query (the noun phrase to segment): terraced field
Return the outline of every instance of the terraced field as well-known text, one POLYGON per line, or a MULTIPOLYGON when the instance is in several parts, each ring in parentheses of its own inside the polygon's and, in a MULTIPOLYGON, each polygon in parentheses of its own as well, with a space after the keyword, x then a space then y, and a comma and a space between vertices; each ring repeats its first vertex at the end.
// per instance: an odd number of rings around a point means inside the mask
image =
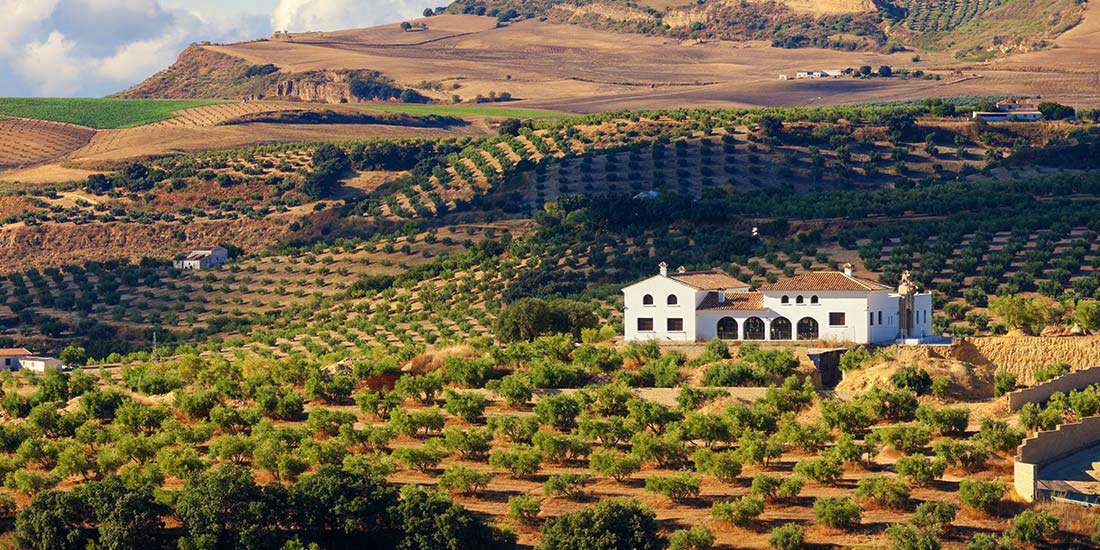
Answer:
POLYGON ((962 25, 978 17, 1001 4, 1004 0, 906 0, 897 4, 905 10, 908 15, 905 20, 907 28, 917 31, 947 31, 962 25))

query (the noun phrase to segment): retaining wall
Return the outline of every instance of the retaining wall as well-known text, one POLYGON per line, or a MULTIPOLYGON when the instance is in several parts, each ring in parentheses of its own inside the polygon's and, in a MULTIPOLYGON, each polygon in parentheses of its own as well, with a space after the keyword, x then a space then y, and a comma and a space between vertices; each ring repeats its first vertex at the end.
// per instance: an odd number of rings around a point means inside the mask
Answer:
POLYGON ((966 338, 958 339, 949 352, 952 358, 971 364, 995 367, 998 370, 1006 370, 1017 375, 1021 383, 1030 384, 1034 383, 1034 372, 1038 367, 1059 363, 1067 363, 1075 369, 1080 369, 1100 365, 1100 335, 1065 337, 1003 336, 966 338))
POLYGON ((1014 462, 1014 486, 1017 494, 1030 503, 1035 497, 1038 470, 1043 466, 1085 448, 1095 445, 1100 438, 1100 416, 1090 416, 1078 422, 1059 425, 1055 430, 1042 431, 1027 439, 1019 446, 1014 462))
POLYGON ((1028 403, 1039 403, 1047 401, 1056 392, 1068 393, 1073 390, 1079 390, 1095 384, 1100 384, 1100 366, 1072 372, 1059 376, 1035 386, 1014 391, 1007 394, 1010 410, 1014 411, 1018 410, 1028 403))

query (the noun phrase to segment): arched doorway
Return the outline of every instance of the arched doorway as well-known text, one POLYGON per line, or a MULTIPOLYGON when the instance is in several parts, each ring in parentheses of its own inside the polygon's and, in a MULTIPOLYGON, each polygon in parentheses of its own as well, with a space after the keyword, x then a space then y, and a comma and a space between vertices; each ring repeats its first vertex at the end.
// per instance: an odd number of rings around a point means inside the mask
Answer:
POLYGON ((786 317, 779 317, 771 321, 771 332, 770 336, 771 340, 792 340, 792 328, 791 323, 786 317))
POLYGON ((724 340, 734 340, 738 339, 738 328, 737 321, 731 317, 724 317, 717 322, 717 338, 724 340))
POLYGON ((797 329, 798 340, 815 340, 819 338, 819 325, 817 321, 811 317, 805 317, 798 322, 797 329))
POLYGON ((750 317, 743 322, 743 340, 765 340, 765 324, 763 320, 757 317, 750 317))

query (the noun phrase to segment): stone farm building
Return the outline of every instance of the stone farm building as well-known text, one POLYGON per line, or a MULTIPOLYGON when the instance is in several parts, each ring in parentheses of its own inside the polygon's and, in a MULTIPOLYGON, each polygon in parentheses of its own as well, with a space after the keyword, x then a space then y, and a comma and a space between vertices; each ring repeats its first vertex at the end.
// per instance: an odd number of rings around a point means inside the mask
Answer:
POLYGON ((753 292, 749 285, 719 270, 668 272, 667 264, 661 263, 659 274, 624 288, 624 340, 706 341, 717 338, 727 340, 789 341, 796 340, 862 344, 885 344, 923 339, 932 335, 932 302, 930 293, 918 292, 906 273, 897 291, 879 283, 852 276, 851 266, 845 266, 844 272, 832 271, 813 272, 763 285, 753 292))

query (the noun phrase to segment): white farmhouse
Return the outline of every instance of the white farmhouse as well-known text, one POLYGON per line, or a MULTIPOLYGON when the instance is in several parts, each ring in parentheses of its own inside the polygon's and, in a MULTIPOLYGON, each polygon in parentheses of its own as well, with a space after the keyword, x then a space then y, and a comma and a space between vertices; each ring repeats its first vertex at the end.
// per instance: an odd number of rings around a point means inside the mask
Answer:
POLYGON ((640 340, 699 341, 717 338, 727 340, 789 341, 793 340, 847 342, 859 344, 886 344, 901 340, 918 340, 932 335, 932 294, 918 292, 906 272, 897 291, 876 282, 854 277, 849 264, 842 272, 830 271, 809 273, 762 286, 753 292, 750 285, 718 270, 668 273, 667 264, 661 263, 659 274, 624 288, 624 336, 627 341, 640 340))
POLYGON ((200 249, 194 250, 181 260, 176 260, 173 263, 176 268, 187 270, 200 270, 215 266, 226 262, 228 258, 228 250, 220 245, 209 249, 200 249))
POLYGON ((0 348, 0 368, 8 370, 18 370, 20 366, 20 360, 26 357, 29 357, 33 354, 28 350, 24 348, 0 348))
POLYGON ((59 369, 63 369, 62 362, 58 359, 49 357, 35 356, 28 356, 20 359, 19 364, 20 368, 36 372, 45 372, 48 367, 55 367, 59 369))

